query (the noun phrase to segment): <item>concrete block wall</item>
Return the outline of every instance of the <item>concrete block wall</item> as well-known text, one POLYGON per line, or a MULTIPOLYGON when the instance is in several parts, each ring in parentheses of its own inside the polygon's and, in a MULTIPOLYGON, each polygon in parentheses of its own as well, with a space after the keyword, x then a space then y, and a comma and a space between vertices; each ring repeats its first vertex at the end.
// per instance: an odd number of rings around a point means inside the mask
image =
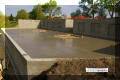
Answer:
POLYGON ((88 19, 86 20, 80 20, 64 19, 48 19, 46 20, 20 20, 18 21, 19 25, 19 28, 40 28, 52 30, 66 32, 73 32, 75 34, 82 35, 80 34, 84 35, 88 35, 91 36, 104 38, 111 39, 115 39, 115 19, 111 19, 97 20, 88 19))
POLYGON ((5 56, 6 62, 5 60, 6 67, 8 71, 8 75, 13 76, 15 76, 17 80, 27 80, 28 79, 27 74, 27 62, 24 58, 12 43, 7 37, 5 37, 6 41, 5 39, 5 46, 6 44, 5 49, 5 56))
POLYGON ((58 31, 67 32, 71 31, 71 30, 73 27, 73 20, 57 19, 53 19, 49 20, 41 20, 41 22, 39 26, 39 28, 41 28, 53 30, 58 31))
POLYGON ((18 22, 18 28, 37 28, 39 26, 40 20, 25 20, 19 19, 18 22))
POLYGON ((73 28, 73 19, 66 19, 65 22, 65 27, 68 28, 73 28))
POLYGON ((104 38, 111 39, 115 39, 115 20, 113 19, 97 20, 93 20, 89 19, 90 20, 74 20, 74 24, 73 31, 74 34, 83 35, 87 35, 91 36, 104 38))

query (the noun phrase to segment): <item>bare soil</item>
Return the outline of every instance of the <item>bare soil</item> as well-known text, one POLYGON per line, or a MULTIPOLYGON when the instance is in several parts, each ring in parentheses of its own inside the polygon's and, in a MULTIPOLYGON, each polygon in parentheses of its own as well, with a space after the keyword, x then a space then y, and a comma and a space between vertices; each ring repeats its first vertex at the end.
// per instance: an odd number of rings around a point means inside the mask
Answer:
MULTIPOLYGON (((103 58, 99 59, 80 59, 76 60, 64 61, 59 61, 56 63, 49 69, 45 71, 41 74, 40 75, 35 77, 35 78, 32 79, 35 80, 120 80, 118 79, 117 78, 115 72, 116 71, 115 67, 116 69, 115 64, 115 59, 113 58, 103 58), (108 72, 104 73, 90 73, 86 72, 86 68, 85 70, 86 67, 91 68, 108 68, 108 72)), ((120 68, 120 67, 118 67, 118 71, 120 68)), ((116 65, 119 66, 120 66, 120 65, 116 65)))

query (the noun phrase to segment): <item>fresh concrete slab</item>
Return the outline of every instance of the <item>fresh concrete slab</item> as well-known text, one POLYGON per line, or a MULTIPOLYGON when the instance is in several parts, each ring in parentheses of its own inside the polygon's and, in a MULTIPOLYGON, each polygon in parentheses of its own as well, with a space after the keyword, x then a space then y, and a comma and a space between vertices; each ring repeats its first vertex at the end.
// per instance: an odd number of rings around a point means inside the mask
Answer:
POLYGON ((88 37, 82 37, 84 38, 79 37, 67 39, 68 38, 63 39, 65 38, 54 37, 56 36, 63 35, 68 35, 68 34, 60 32, 53 31, 49 31, 41 32, 41 30, 35 29, 27 29, 29 30, 21 29, 7 29, 6 32, 7 34, 11 36, 11 37, 26 53, 32 58, 89 58, 102 57, 106 57, 114 55, 114 50, 115 42, 113 41, 106 40, 94 38, 88 37))

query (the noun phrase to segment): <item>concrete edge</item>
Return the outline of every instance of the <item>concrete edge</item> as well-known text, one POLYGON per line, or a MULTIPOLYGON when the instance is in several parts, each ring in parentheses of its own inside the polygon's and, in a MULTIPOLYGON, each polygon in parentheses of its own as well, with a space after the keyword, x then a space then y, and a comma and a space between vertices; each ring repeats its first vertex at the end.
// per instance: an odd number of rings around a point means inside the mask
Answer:
POLYGON ((12 36, 11 38, 5 30, 5 28, 1 28, 1 29, 3 32, 10 40, 16 48, 26 60, 31 60, 31 57, 18 45, 15 40, 12 39, 12 36))

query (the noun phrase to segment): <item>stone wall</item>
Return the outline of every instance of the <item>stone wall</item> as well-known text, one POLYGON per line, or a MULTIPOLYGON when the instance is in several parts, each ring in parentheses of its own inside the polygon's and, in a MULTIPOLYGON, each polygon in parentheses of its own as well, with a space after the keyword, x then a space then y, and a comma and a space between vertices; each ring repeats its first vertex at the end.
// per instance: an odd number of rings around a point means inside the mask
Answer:
POLYGON ((18 28, 37 28, 39 26, 40 20, 25 20, 19 19, 18 22, 18 28))
POLYGON ((74 34, 83 35, 87 35, 97 37, 111 39, 115 39, 115 20, 113 19, 97 20, 93 20, 89 19, 90 20, 74 20, 74 24, 73 31, 74 34))
POLYGON ((72 30, 73 26, 73 20, 57 19, 52 19, 50 20, 41 20, 41 22, 39 26, 39 28, 49 29, 52 30, 66 32, 70 32, 72 30))

